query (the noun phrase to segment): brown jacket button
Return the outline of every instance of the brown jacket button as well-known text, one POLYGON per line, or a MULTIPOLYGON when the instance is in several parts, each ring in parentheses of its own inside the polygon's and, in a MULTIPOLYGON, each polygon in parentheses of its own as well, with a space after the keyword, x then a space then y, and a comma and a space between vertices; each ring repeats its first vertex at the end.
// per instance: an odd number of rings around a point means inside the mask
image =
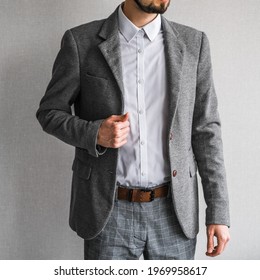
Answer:
POLYGON ((173 177, 176 177, 177 175, 177 171, 175 169, 172 173, 173 177))

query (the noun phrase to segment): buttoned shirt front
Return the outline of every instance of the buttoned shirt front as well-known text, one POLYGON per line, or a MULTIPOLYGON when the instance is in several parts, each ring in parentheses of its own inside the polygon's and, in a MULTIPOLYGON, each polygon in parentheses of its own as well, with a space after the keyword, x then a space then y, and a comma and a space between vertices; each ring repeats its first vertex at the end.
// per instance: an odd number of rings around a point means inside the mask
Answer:
POLYGON ((140 187, 151 187, 170 180, 170 168, 167 143, 167 130, 168 108, 166 64, 165 58, 163 32, 161 25, 161 16, 159 15, 151 22, 141 28, 136 27, 124 14, 120 6, 118 15, 119 23, 119 33, 121 53, 124 91, 124 113, 129 112, 130 131, 125 145, 119 148, 119 153, 117 171, 117 180, 121 185, 140 187))

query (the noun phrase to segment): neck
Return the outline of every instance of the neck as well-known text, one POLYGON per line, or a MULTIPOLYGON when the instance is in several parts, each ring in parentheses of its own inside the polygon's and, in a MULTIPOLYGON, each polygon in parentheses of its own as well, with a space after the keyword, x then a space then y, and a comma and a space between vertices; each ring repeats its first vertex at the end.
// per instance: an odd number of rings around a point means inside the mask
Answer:
POLYGON ((136 26, 140 28, 144 26, 155 19, 157 15, 158 14, 152 13, 147 13, 141 10, 135 2, 130 0, 125 0, 125 1, 122 8, 124 13, 129 20, 136 26))

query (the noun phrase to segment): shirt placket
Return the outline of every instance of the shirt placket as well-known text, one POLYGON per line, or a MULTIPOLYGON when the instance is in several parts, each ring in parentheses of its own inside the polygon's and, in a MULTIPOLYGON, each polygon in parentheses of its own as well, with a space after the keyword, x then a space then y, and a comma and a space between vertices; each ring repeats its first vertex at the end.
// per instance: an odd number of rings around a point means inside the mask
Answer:
POLYGON ((144 75, 144 36, 145 34, 142 28, 137 35, 137 104, 138 116, 139 138, 140 164, 139 174, 140 182, 140 186, 148 186, 148 172, 147 151, 147 126, 145 110, 145 92, 144 88, 145 84, 144 75))

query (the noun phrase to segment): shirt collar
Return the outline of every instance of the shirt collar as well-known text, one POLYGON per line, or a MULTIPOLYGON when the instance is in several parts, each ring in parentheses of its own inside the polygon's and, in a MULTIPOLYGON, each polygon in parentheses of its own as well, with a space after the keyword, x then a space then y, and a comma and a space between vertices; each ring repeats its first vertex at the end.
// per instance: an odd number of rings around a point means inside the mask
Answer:
POLYGON ((139 30, 143 29, 150 41, 153 41, 160 31, 161 29, 161 16, 159 15, 151 22, 141 28, 139 28, 132 23, 125 15, 122 9, 122 8, 121 4, 118 10, 119 30, 126 40, 129 42, 133 39, 138 32, 139 30))

